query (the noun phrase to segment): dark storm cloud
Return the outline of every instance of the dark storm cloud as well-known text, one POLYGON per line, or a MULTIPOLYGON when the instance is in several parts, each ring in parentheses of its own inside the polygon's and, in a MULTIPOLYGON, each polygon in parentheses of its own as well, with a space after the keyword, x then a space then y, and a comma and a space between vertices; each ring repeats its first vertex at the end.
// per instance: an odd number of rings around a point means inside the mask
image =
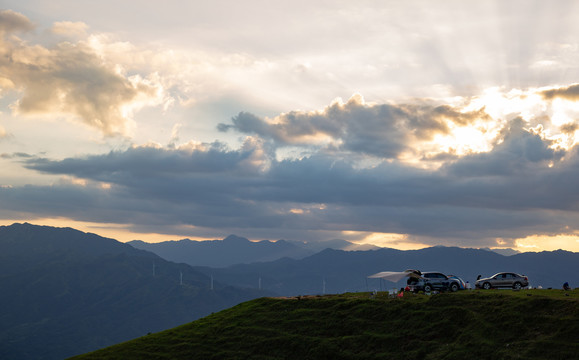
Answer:
POLYGON ((145 147, 80 158, 71 158, 60 161, 32 159, 28 161, 28 168, 47 173, 68 175, 89 180, 113 184, 109 189, 94 184, 83 187, 71 184, 48 188, 36 187, 1 189, 0 199, 5 205, 18 201, 17 205, 4 207, 23 211, 51 213, 87 221, 110 221, 123 223, 166 226, 185 224, 206 228, 229 229, 273 229, 277 231, 346 230, 392 232, 435 238, 460 238, 475 245, 477 239, 497 237, 523 237, 530 234, 573 231, 578 220, 579 200, 574 179, 579 178, 579 154, 576 147, 564 154, 549 149, 550 142, 523 128, 521 120, 515 119, 503 132, 493 151, 485 154, 474 154, 455 159, 452 163, 435 170, 418 169, 398 162, 383 162, 376 167, 360 168, 346 160, 338 160, 321 152, 299 159, 277 161, 260 141, 250 140, 239 150, 230 150, 218 143, 179 149, 145 147))
POLYGON ((198 173, 205 174, 250 171, 254 169, 244 167, 254 153, 255 148, 247 147, 238 151, 227 150, 224 144, 217 142, 196 147, 189 147, 185 146, 177 149, 168 149, 147 146, 137 147, 132 147, 124 151, 113 151, 105 155, 89 156, 85 158, 70 158, 60 161, 54 161, 47 159, 33 159, 27 163, 29 168, 45 172, 74 175, 80 178, 88 178, 101 181, 116 182, 120 179, 138 177, 155 177, 179 176, 198 173))
MULTIPOLYGON (((216 213, 214 208, 233 206, 236 210, 243 209, 245 192, 258 187, 262 181, 259 176, 263 168, 268 166, 269 157, 259 142, 247 141, 241 149, 236 151, 229 150, 219 143, 183 147, 176 149, 166 149, 151 147, 134 147, 122 152, 111 152, 105 155, 91 156, 84 158, 70 158, 60 161, 53 161, 46 159, 32 159, 26 163, 28 168, 51 174, 65 174, 80 178, 118 185, 125 195, 130 198, 139 198, 145 201, 155 201, 160 206, 168 201, 173 204, 190 202, 207 205, 205 217, 216 213)), ((188 210, 177 216, 187 218, 192 212, 188 210)))
POLYGON ((247 134, 254 134, 273 141, 277 146, 316 144, 322 144, 326 141, 336 143, 339 149, 392 159, 397 158, 401 153, 414 151, 414 142, 431 140, 435 134, 445 134, 449 133, 448 122, 462 126, 467 125, 476 120, 491 120, 483 109, 476 111, 463 113, 448 105, 436 106, 425 104, 413 104, 393 105, 387 104, 367 105, 358 97, 354 97, 345 104, 335 103, 320 112, 292 112, 281 115, 272 120, 260 118, 250 113, 241 113, 232 118, 232 124, 220 124, 217 129, 224 131, 231 129, 247 134))

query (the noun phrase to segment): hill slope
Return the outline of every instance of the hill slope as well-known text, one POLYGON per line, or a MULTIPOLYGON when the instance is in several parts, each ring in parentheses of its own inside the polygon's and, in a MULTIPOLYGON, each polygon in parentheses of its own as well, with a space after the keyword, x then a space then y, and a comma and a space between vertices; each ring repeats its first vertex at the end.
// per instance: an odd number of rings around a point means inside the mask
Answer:
POLYGON ((210 289, 212 279, 187 265, 171 263, 153 254, 113 240, 67 228, 44 227, 27 224, 14 224, 0 229, 0 359, 59 359, 128 340, 145 334, 174 327, 267 293, 254 290, 245 290, 214 283, 214 290, 210 289))
POLYGON ((409 294, 401 298, 389 298, 380 292, 376 297, 365 293, 288 299, 264 298, 247 302, 221 312, 182 326, 74 358, 76 360, 104 359, 338 359, 572 359, 579 353, 579 345, 575 336, 579 333, 579 295, 576 290, 565 297, 562 290, 525 290, 521 291, 468 291, 430 296, 409 294))

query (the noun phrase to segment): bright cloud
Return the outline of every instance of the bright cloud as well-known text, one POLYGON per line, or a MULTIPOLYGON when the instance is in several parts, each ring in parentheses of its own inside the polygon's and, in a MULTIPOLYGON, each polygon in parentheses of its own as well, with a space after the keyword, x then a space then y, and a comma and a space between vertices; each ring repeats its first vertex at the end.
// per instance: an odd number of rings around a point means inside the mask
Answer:
POLYGON ((77 37, 81 38, 86 36, 88 28, 88 25, 82 22, 77 22, 63 21, 61 22, 56 22, 52 27, 51 31, 56 34, 69 37, 77 37))
MULTIPOLYGON (((273 232, 286 228, 294 230, 399 234, 400 238, 390 238, 392 244, 424 243, 433 239, 459 239, 464 245, 493 244, 496 238, 514 239, 526 236, 578 231, 575 226, 579 201, 569 194, 574 192, 579 157, 575 148, 565 153, 551 148, 552 142, 524 128, 525 121, 517 117, 506 126, 490 151, 452 157, 440 168, 424 169, 403 161, 391 161, 387 156, 377 165, 360 168, 355 166, 355 157, 336 158, 323 149, 301 159, 276 160, 275 151, 257 137, 248 137, 244 145, 236 150, 219 143, 209 144, 192 143, 177 147, 141 146, 102 155, 56 160, 28 158, 26 167, 41 172, 88 180, 95 186, 85 181, 54 185, 49 193, 41 187, 24 189, 14 188, 1 190, 0 197, 4 204, 25 197, 28 201, 10 206, 24 212, 27 203, 37 212, 90 221, 95 217, 110 221, 180 226, 186 224, 204 229, 214 227, 229 229, 268 229, 273 232), (68 191, 82 197, 82 212, 77 205, 56 206, 68 191), (103 208, 109 209, 110 217, 100 213, 103 208), (42 209, 38 202, 51 205, 42 209), (111 184, 104 187, 95 185, 102 183, 111 184)), ((352 112, 344 104, 335 111, 352 112)), ((351 119, 360 118, 355 112, 351 119)), ((369 235, 360 241, 373 238, 369 235)))
POLYGON ((384 159, 391 159, 423 157, 427 149, 432 149, 435 141, 442 142, 444 137, 449 141, 451 136, 461 136, 451 132, 474 128, 474 122, 483 124, 492 120, 482 109, 465 113, 459 109, 449 105, 436 105, 429 103, 391 104, 365 104, 361 95, 355 95, 345 103, 338 100, 321 111, 304 112, 296 111, 280 115, 272 119, 267 118, 261 119, 250 113, 241 113, 232 119, 233 125, 220 124, 219 128, 223 131, 231 129, 248 134, 254 134, 273 141, 277 146, 302 146, 311 145, 323 148, 359 153, 384 159))
MULTIPOLYGON (((127 134, 132 125, 131 114, 143 105, 159 103, 162 90, 154 80, 142 78, 137 75, 131 77, 99 55, 89 42, 81 41, 74 43, 64 42, 50 48, 39 45, 32 45, 12 36, 11 32, 26 29, 23 15, 8 11, 2 11, 3 15, 12 26, 5 26, 6 31, 0 45, 3 56, 0 62, 0 70, 5 76, 2 81, 5 86, 20 91, 23 96, 11 106, 16 115, 71 116, 100 131, 106 135, 127 134)), ((79 24, 60 24, 55 27, 61 30, 74 28, 79 29, 79 24)))

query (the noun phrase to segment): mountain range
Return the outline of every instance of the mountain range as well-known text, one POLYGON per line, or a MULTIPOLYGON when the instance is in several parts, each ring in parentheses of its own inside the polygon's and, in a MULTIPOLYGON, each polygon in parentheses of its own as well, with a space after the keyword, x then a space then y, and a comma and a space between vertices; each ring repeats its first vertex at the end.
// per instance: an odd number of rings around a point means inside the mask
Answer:
POLYGON ((184 264, 172 263, 150 252, 139 250, 120 242, 68 228, 57 228, 24 224, 0 226, 0 359, 60 359, 93 350, 186 323, 250 299, 271 294, 263 291, 237 288, 220 283, 184 264))
POLYGON ((344 250, 362 250, 377 249, 378 247, 371 245, 359 245, 345 240, 337 239, 318 242, 307 242, 282 240, 274 241, 267 240, 257 241, 251 241, 246 238, 234 235, 230 235, 222 240, 195 241, 188 239, 150 243, 138 240, 127 242, 132 246, 139 249, 150 251, 170 261, 189 264, 195 266, 224 267, 239 264, 247 264, 257 262, 271 261, 286 257, 296 259, 301 259, 328 248, 344 250))
MULTIPOLYGON (((358 251, 377 250, 382 248, 369 244, 357 244, 341 239, 336 239, 314 242, 310 242, 291 240, 281 240, 273 241, 269 240, 251 241, 246 238, 232 234, 221 240, 214 240, 196 241, 188 239, 166 241, 151 243, 138 240, 126 242, 137 249, 150 251, 170 261, 189 264, 193 266, 203 266, 220 268, 240 264, 274 261, 282 258, 301 259, 312 255, 326 249, 350 251, 358 251)), ((498 249, 482 248, 481 250, 498 253, 505 256, 509 256, 521 253, 512 249, 498 249)))
POLYGON ((184 240, 147 243, 140 241, 128 242, 133 246, 151 251, 168 260, 190 264, 203 273, 225 283, 252 288, 265 289, 284 295, 293 296, 301 294, 338 293, 348 291, 366 291, 388 287, 404 286, 366 277, 381 271, 400 271, 411 268, 426 271, 438 271, 459 276, 473 285, 478 275, 489 276, 502 271, 518 272, 529 277, 531 286, 537 286, 559 288, 565 281, 575 284, 579 283, 579 254, 562 250, 520 253, 511 249, 474 249, 438 246, 417 250, 404 251, 387 248, 374 247, 367 250, 355 250, 355 244, 342 240, 317 243, 317 249, 308 243, 282 240, 253 242, 233 234, 223 240, 201 241, 184 240))
MULTIPOLYGON (((376 279, 367 279, 369 275, 382 271, 401 271, 409 268, 455 274, 472 283, 478 275, 488 276, 500 271, 511 271, 527 275, 531 285, 558 288, 566 281, 575 287, 579 284, 579 253, 564 251, 526 253, 504 256, 488 250, 437 246, 419 250, 404 251, 386 248, 352 251, 328 249, 308 255, 312 251, 290 242, 254 242, 238 237, 228 237, 223 241, 200 244, 211 249, 196 255, 210 259, 210 251, 224 261, 213 260, 212 266, 192 266, 185 263, 204 264, 182 248, 178 264, 150 251, 139 249, 125 243, 72 229, 21 224, 0 227, 0 345, 0 359, 60 359, 86 352, 180 325, 254 298, 272 296, 289 296, 382 290, 405 285, 376 279)), ((195 245, 190 240, 182 243, 186 246, 195 245)), ((152 246, 151 250, 164 248, 152 246)))

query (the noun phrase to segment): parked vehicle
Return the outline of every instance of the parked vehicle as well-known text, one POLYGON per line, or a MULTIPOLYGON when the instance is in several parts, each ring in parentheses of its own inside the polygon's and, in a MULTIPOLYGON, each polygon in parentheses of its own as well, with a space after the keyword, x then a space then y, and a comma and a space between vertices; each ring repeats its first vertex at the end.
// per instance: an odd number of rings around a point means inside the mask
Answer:
POLYGON ((490 277, 478 279, 475 284, 476 288, 488 289, 497 288, 511 288, 519 290, 520 289, 528 286, 529 282, 527 276, 509 272, 502 272, 494 275, 490 277))
POLYGON ((407 282, 409 289, 414 292, 422 291, 426 292, 430 292, 434 290, 445 291, 457 291, 465 286, 461 286, 461 280, 457 278, 450 278, 442 273, 438 272, 422 272, 419 278, 410 277, 407 282))
POLYGON ((459 281, 460 288, 461 290, 465 290, 466 288, 466 283, 459 277, 455 275, 448 275, 446 276, 450 279, 454 279, 459 281))

